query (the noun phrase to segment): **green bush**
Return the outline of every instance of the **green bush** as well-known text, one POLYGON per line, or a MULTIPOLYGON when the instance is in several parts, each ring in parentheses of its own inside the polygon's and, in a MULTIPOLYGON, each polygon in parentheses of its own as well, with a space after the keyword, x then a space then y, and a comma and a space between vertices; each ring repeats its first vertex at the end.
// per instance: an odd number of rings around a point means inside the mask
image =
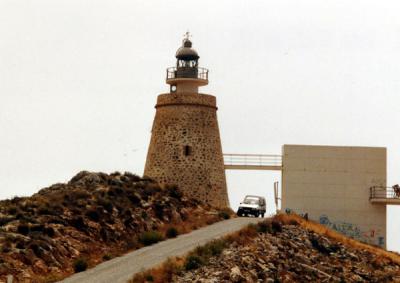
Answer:
POLYGON ((191 270, 196 269, 200 267, 204 264, 203 259, 199 256, 195 255, 191 255, 186 258, 184 266, 186 270, 191 270))
POLYGON ((148 246, 156 243, 162 240, 163 238, 161 234, 159 232, 155 231, 149 231, 143 233, 139 236, 139 240, 143 245, 148 246))
POLYGON ((88 266, 87 261, 85 259, 81 258, 76 260, 75 260, 73 264, 74 269, 75 273, 81 272, 86 270, 88 266))
POLYGON ((178 231, 175 227, 171 227, 167 229, 166 233, 166 237, 169 238, 173 238, 177 237, 178 233, 178 231))

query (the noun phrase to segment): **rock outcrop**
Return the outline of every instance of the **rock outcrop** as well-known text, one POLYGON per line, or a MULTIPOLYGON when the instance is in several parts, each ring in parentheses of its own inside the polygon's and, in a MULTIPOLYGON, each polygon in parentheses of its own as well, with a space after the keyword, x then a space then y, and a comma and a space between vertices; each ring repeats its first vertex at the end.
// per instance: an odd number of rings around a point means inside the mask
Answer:
POLYGON ((166 229, 179 222, 177 229, 190 229, 217 221, 222 218, 217 211, 194 200, 185 198, 179 189, 174 186, 161 187, 151 179, 141 178, 130 173, 114 173, 109 175, 104 173, 94 173, 82 171, 65 184, 56 184, 40 191, 31 197, 0 201, 0 283, 9 275, 13 275, 20 282, 31 282, 50 281, 49 277, 63 276, 73 272, 73 260, 79 258, 85 258, 90 266, 111 257, 143 246, 140 236, 147 231, 156 231, 164 237, 166 229))
POLYGON ((373 252, 371 250, 353 247, 342 243, 324 235, 308 230, 293 221, 293 225, 283 225, 278 222, 263 224, 255 229, 259 231, 251 237, 235 236, 233 240, 229 240, 230 244, 219 256, 214 256, 203 266, 194 270, 184 271, 176 276, 172 282, 205 282, 209 283, 216 282, 340 282, 400 282, 400 267, 399 263, 381 254, 373 252))

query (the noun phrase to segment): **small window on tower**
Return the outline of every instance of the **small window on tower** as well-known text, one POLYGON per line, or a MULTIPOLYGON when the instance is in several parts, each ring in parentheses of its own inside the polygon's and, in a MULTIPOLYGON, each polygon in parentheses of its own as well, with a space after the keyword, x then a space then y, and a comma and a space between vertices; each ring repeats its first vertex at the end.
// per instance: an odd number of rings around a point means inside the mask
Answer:
POLYGON ((186 156, 190 156, 192 154, 192 150, 191 146, 186 145, 185 147, 184 145, 184 155, 186 156))

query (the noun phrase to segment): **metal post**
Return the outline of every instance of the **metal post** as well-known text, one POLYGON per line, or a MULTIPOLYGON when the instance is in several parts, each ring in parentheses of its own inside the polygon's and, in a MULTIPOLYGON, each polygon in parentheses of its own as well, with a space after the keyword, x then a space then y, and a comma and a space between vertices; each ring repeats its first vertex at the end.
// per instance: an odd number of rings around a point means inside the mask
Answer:
POLYGON ((275 182, 274 183, 274 194, 275 198, 276 212, 277 213, 279 209, 278 206, 279 194, 278 196, 279 191, 278 190, 279 182, 277 181, 275 182))

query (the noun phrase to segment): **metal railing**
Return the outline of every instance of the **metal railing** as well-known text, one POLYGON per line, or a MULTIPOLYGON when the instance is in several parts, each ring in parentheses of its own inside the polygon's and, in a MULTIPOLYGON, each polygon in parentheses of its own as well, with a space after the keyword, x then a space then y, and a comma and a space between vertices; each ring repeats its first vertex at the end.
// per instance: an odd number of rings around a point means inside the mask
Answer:
POLYGON ((253 154, 224 154, 224 164, 230 166, 261 166, 259 167, 268 166, 275 166, 279 167, 282 166, 282 156, 280 155, 253 154))
POLYGON ((374 186, 370 188, 370 200, 373 199, 399 199, 400 201, 400 190, 399 188, 389 187, 374 186))
POLYGON ((171 68, 167 68, 167 74, 166 78, 167 80, 171 79, 184 78, 193 78, 197 79, 208 80, 208 69, 199 67, 169 67, 171 68))

